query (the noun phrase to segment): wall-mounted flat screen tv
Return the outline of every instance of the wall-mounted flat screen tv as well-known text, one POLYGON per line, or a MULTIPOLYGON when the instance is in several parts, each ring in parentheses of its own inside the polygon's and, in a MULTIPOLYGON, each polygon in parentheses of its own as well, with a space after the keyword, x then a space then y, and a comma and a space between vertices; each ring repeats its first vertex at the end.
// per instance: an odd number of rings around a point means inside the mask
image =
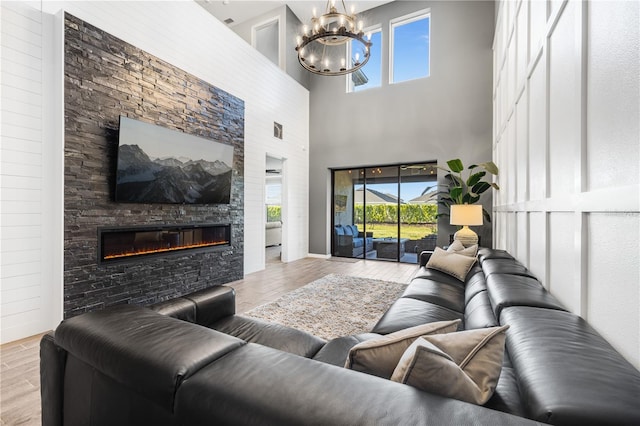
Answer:
POLYGON ((229 204, 232 181, 233 146, 228 145, 122 116, 120 116, 119 143, 117 162, 115 202, 146 203, 212 204, 229 204))

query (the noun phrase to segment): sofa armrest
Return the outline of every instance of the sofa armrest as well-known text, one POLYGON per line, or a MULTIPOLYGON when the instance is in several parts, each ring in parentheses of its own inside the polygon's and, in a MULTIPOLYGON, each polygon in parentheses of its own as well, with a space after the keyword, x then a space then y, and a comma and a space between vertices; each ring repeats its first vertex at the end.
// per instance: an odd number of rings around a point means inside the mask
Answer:
POLYGON ((225 286, 215 286, 210 288, 195 292, 184 296, 184 298, 191 300, 196 305, 196 323, 204 326, 209 327, 214 323, 222 318, 235 315, 235 289, 225 286))
POLYGON ((43 426, 63 426, 63 403, 64 385, 65 365, 68 352, 56 345, 53 333, 51 332, 44 335, 40 342, 40 371, 42 423, 43 426))
POLYGON ((352 247, 353 243, 353 236, 349 235, 338 235, 336 241, 337 245, 340 246, 352 247))
POLYGON ((419 266, 422 267, 426 266, 430 258, 433 253, 433 251, 423 251, 420 253, 419 260, 419 266))

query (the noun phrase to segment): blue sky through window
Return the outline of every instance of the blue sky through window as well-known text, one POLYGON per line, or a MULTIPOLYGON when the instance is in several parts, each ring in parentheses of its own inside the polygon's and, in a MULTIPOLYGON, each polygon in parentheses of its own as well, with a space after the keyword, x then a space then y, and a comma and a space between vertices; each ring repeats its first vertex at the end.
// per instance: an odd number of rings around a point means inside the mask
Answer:
POLYGON ((393 27, 393 83, 405 81, 429 76, 430 72, 429 55, 430 39, 430 17, 426 16, 420 19, 404 24, 399 24, 393 27))
MULTIPOLYGON (((351 90, 355 92, 374 87, 381 87, 381 47, 382 43, 381 38, 381 30, 375 30, 375 32, 371 32, 371 38, 372 46, 370 50, 370 58, 366 65, 361 70, 368 79, 368 83, 357 86, 353 85, 351 90)), ((352 76, 348 76, 348 78, 352 78, 352 76)))

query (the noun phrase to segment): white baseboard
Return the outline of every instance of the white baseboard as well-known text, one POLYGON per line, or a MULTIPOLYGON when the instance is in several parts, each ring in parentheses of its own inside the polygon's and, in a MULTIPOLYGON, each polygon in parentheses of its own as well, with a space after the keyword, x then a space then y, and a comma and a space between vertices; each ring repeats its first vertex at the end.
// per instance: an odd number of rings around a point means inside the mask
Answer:
POLYGON ((328 259, 332 256, 329 254, 324 254, 308 253, 307 257, 315 258, 328 259))

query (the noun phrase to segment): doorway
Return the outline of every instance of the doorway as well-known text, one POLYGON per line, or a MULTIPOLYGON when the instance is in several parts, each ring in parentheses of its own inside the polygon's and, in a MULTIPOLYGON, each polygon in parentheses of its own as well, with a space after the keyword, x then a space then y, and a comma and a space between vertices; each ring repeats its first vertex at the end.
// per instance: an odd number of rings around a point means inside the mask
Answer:
POLYGON ((332 237, 332 256, 412 263, 417 263, 419 253, 424 250, 433 250, 437 237, 437 169, 435 161, 409 164, 376 166, 357 168, 332 170, 333 194, 332 237))
POLYGON ((282 262, 282 234, 283 222, 282 218, 283 196, 283 160, 268 155, 266 156, 265 185, 265 266, 282 262))

